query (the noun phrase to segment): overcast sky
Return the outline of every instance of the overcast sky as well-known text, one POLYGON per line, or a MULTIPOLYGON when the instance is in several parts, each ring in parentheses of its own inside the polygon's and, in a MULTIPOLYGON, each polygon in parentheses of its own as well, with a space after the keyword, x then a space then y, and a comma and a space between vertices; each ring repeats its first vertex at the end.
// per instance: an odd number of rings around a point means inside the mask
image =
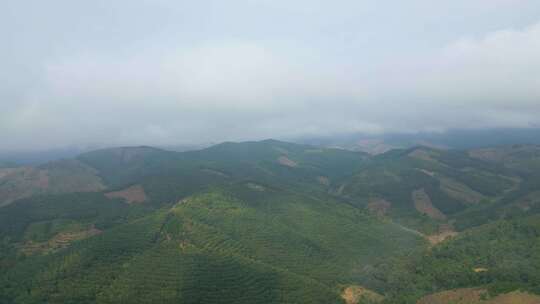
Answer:
POLYGON ((74 145, 160 145, 334 134, 352 132, 440 131, 452 128, 540 127, 540 1, 536 0, 349 0, 340 1, 304 0, 230 0, 226 1, 138 0, 91 1, 73 0, 3 0, 0 14, 0 149, 42 149, 74 145))

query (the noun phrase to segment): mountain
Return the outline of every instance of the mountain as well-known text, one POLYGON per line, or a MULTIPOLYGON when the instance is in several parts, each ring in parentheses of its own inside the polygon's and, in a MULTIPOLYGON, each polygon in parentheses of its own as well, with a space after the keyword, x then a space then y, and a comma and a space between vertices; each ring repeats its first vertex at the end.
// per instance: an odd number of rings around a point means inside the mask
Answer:
POLYGON ((521 178, 509 169, 497 165, 493 165, 469 156, 466 151, 440 150, 424 147, 416 147, 409 149, 392 151, 371 158, 370 163, 353 175, 341 180, 332 191, 338 195, 349 198, 359 207, 367 208, 391 217, 405 225, 429 234, 436 234, 442 225, 447 231, 450 223, 456 222, 455 216, 458 213, 500 198, 520 185, 521 178))
POLYGON ((540 144, 540 128, 503 128, 471 130, 461 129, 453 129, 442 132, 421 132, 401 133, 365 134, 357 133, 296 139, 295 141, 319 146, 332 147, 338 147, 350 150, 363 151, 372 154, 380 154, 395 149, 405 149, 420 145, 441 149, 457 149, 464 150, 491 147, 508 146, 519 144, 540 144))
POLYGON ((517 145, 505 146, 494 148, 485 148, 473 149, 468 152, 470 156, 484 161, 502 165, 505 167, 521 171, 525 173, 528 172, 533 174, 538 173, 540 166, 540 145, 526 145, 517 145))
POLYGON ((37 150, 33 151, 23 150, 0 150, 0 163, 5 162, 19 166, 38 166, 48 162, 57 161, 63 159, 70 159, 75 157, 81 153, 86 151, 90 151, 92 149, 79 147, 67 147, 63 148, 57 148, 37 150))
POLYGON ((261 142, 223 143, 197 151, 175 152, 149 147, 126 147, 100 150, 81 154, 76 159, 53 162, 39 166, 6 169, 0 189, 12 185, 12 192, 0 192, 0 201, 9 202, 0 211, 0 303, 372 303, 414 303, 467 292, 487 300, 499 297, 534 297, 538 293, 539 257, 540 173, 537 166, 538 146, 507 146, 466 150, 444 150, 422 146, 393 150, 374 156, 360 152, 266 140, 261 142), (39 187, 40 176, 48 177, 47 187, 39 187), (16 170, 32 172, 21 176, 16 170))

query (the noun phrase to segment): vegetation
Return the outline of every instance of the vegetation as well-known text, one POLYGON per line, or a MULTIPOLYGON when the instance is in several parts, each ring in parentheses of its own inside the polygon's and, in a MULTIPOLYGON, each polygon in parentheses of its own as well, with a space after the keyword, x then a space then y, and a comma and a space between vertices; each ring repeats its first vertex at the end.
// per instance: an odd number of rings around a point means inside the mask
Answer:
POLYGON ((78 176, 73 183, 58 183, 65 193, 33 194, 0 208, 0 303, 344 303, 370 295, 370 301, 393 303, 412 303, 429 294, 457 288, 486 288, 491 296, 516 290, 540 294, 540 173, 526 165, 536 162, 536 152, 504 150, 504 158, 488 159, 470 151, 445 151, 419 147, 406 150, 395 150, 373 157, 361 153, 332 149, 323 149, 268 140, 238 144, 226 143, 199 151, 177 153, 146 147, 110 149, 83 154, 76 160, 39 166, 58 182, 78 176), (133 186, 146 194, 145 202, 131 203, 105 194, 133 186), (81 192, 77 181, 84 181, 89 174, 103 183, 101 188, 81 192), (420 208, 413 193, 424 192, 425 204, 420 208), (425 208, 433 208, 443 216, 433 217, 425 208))
POLYGON ((388 303, 410 303, 421 295, 449 289, 479 286, 487 286, 491 296, 520 289, 540 294, 540 236, 540 216, 536 215, 518 220, 502 220, 472 229, 452 241, 444 243, 434 248, 410 255, 404 258, 399 257, 379 262, 369 273, 365 273, 365 284, 376 290, 384 290, 389 297, 388 303))

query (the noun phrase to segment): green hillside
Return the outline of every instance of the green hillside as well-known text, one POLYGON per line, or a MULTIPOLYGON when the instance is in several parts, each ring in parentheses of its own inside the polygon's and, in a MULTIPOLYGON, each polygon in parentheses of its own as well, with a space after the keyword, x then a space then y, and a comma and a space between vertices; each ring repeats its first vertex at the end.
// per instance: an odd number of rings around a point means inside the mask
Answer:
MULTIPOLYGON (((83 154, 77 158, 25 169, 47 173, 49 190, 26 193, 28 186, 12 192, 23 197, 0 209, 0 303, 340 303, 357 304, 351 294, 361 292, 389 303, 412 303, 425 295, 455 288, 486 288, 494 294, 520 289, 539 294, 538 229, 540 209, 540 173, 533 167, 538 155, 534 147, 502 147, 479 151, 440 150, 423 147, 391 151, 373 157, 363 153, 266 140, 261 142, 225 143, 198 151, 173 152, 147 147, 105 149, 83 154), (84 189, 96 181, 101 187, 84 189)), ((3 186, 16 183, 15 175, 4 174, 3 186)))
POLYGON ((438 150, 422 147, 405 150, 395 150, 373 157, 367 165, 352 176, 341 180, 334 189, 335 193, 353 200, 359 207, 367 207, 371 202, 383 199, 388 203, 386 214, 395 220, 409 226, 429 234, 435 232, 441 223, 453 222, 457 214, 466 210, 473 209, 490 201, 502 198, 509 192, 518 188, 521 180, 517 173, 498 165, 494 165, 482 160, 470 157, 466 152, 438 150), (415 198, 415 194, 420 191, 426 199, 426 206, 419 206, 422 202, 415 198))
POLYGON ((528 291, 540 295, 540 216, 536 215, 516 220, 501 220, 469 230, 453 240, 442 244, 429 250, 410 255, 406 257, 399 257, 388 260, 382 260, 366 273, 364 284, 388 295, 388 303, 412 303, 422 295, 450 289, 481 286, 488 289, 491 296, 516 290, 528 291))
POLYGON ((171 203, 211 186, 232 184, 237 181, 247 181, 251 180, 270 185, 301 191, 327 192, 332 183, 340 178, 350 175, 368 162, 366 154, 335 149, 323 149, 271 140, 261 142, 225 143, 198 151, 179 153, 144 147, 108 149, 83 154, 78 159, 97 170, 110 189, 121 189, 133 184, 141 184, 149 196, 151 201, 156 204, 171 203))
MULTIPOLYGON (((103 211, 109 215, 105 218, 92 218, 73 210, 67 214, 59 214, 58 218, 78 218, 81 222, 92 221, 105 232, 84 240, 75 242, 69 248, 19 261, 8 269, 3 285, 4 297, 18 303, 68 303, 157 302, 171 303, 175 301, 225 303, 235 302, 246 303, 318 303, 339 302, 339 284, 353 284, 357 271, 380 256, 424 244, 419 237, 396 226, 381 222, 348 205, 329 200, 325 201, 277 189, 253 189, 244 183, 225 189, 216 189, 190 197, 169 208, 160 209, 142 218, 120 224, 126 220, 125 212, 118 210, 118 217, 111 217, 111 210, 103 211)), ((28 230, 20 227, 18 231, 28 230)))

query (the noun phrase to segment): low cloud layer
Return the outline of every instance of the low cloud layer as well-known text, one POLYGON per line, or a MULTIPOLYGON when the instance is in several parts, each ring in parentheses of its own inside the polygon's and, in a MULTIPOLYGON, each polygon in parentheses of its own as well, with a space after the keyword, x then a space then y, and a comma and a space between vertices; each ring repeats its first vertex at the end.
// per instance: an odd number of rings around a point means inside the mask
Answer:
POLYGON ((86 144, 117 145, 149 144, 160 145, 333 134, 348 132, 390 132, 439 131, 455 128, 540 127, 540 5, 535 1, 486 0, 448 1, 436 6, 430 1, 411 1, 408 5, 384 1, 347 1, 331 4, 325 1, 300 1, 293 5, 283 1, 233 1, 228 4, 212 1, 191 5, 164 1, 119 1, 112 4, 98 1, 92 4, 11 2, 0 21, 0 34, 5 34, 7 48, 0 51, 0 62, 5 68, 0 73, 0 137, 3 149, 37 149, 86 144))

